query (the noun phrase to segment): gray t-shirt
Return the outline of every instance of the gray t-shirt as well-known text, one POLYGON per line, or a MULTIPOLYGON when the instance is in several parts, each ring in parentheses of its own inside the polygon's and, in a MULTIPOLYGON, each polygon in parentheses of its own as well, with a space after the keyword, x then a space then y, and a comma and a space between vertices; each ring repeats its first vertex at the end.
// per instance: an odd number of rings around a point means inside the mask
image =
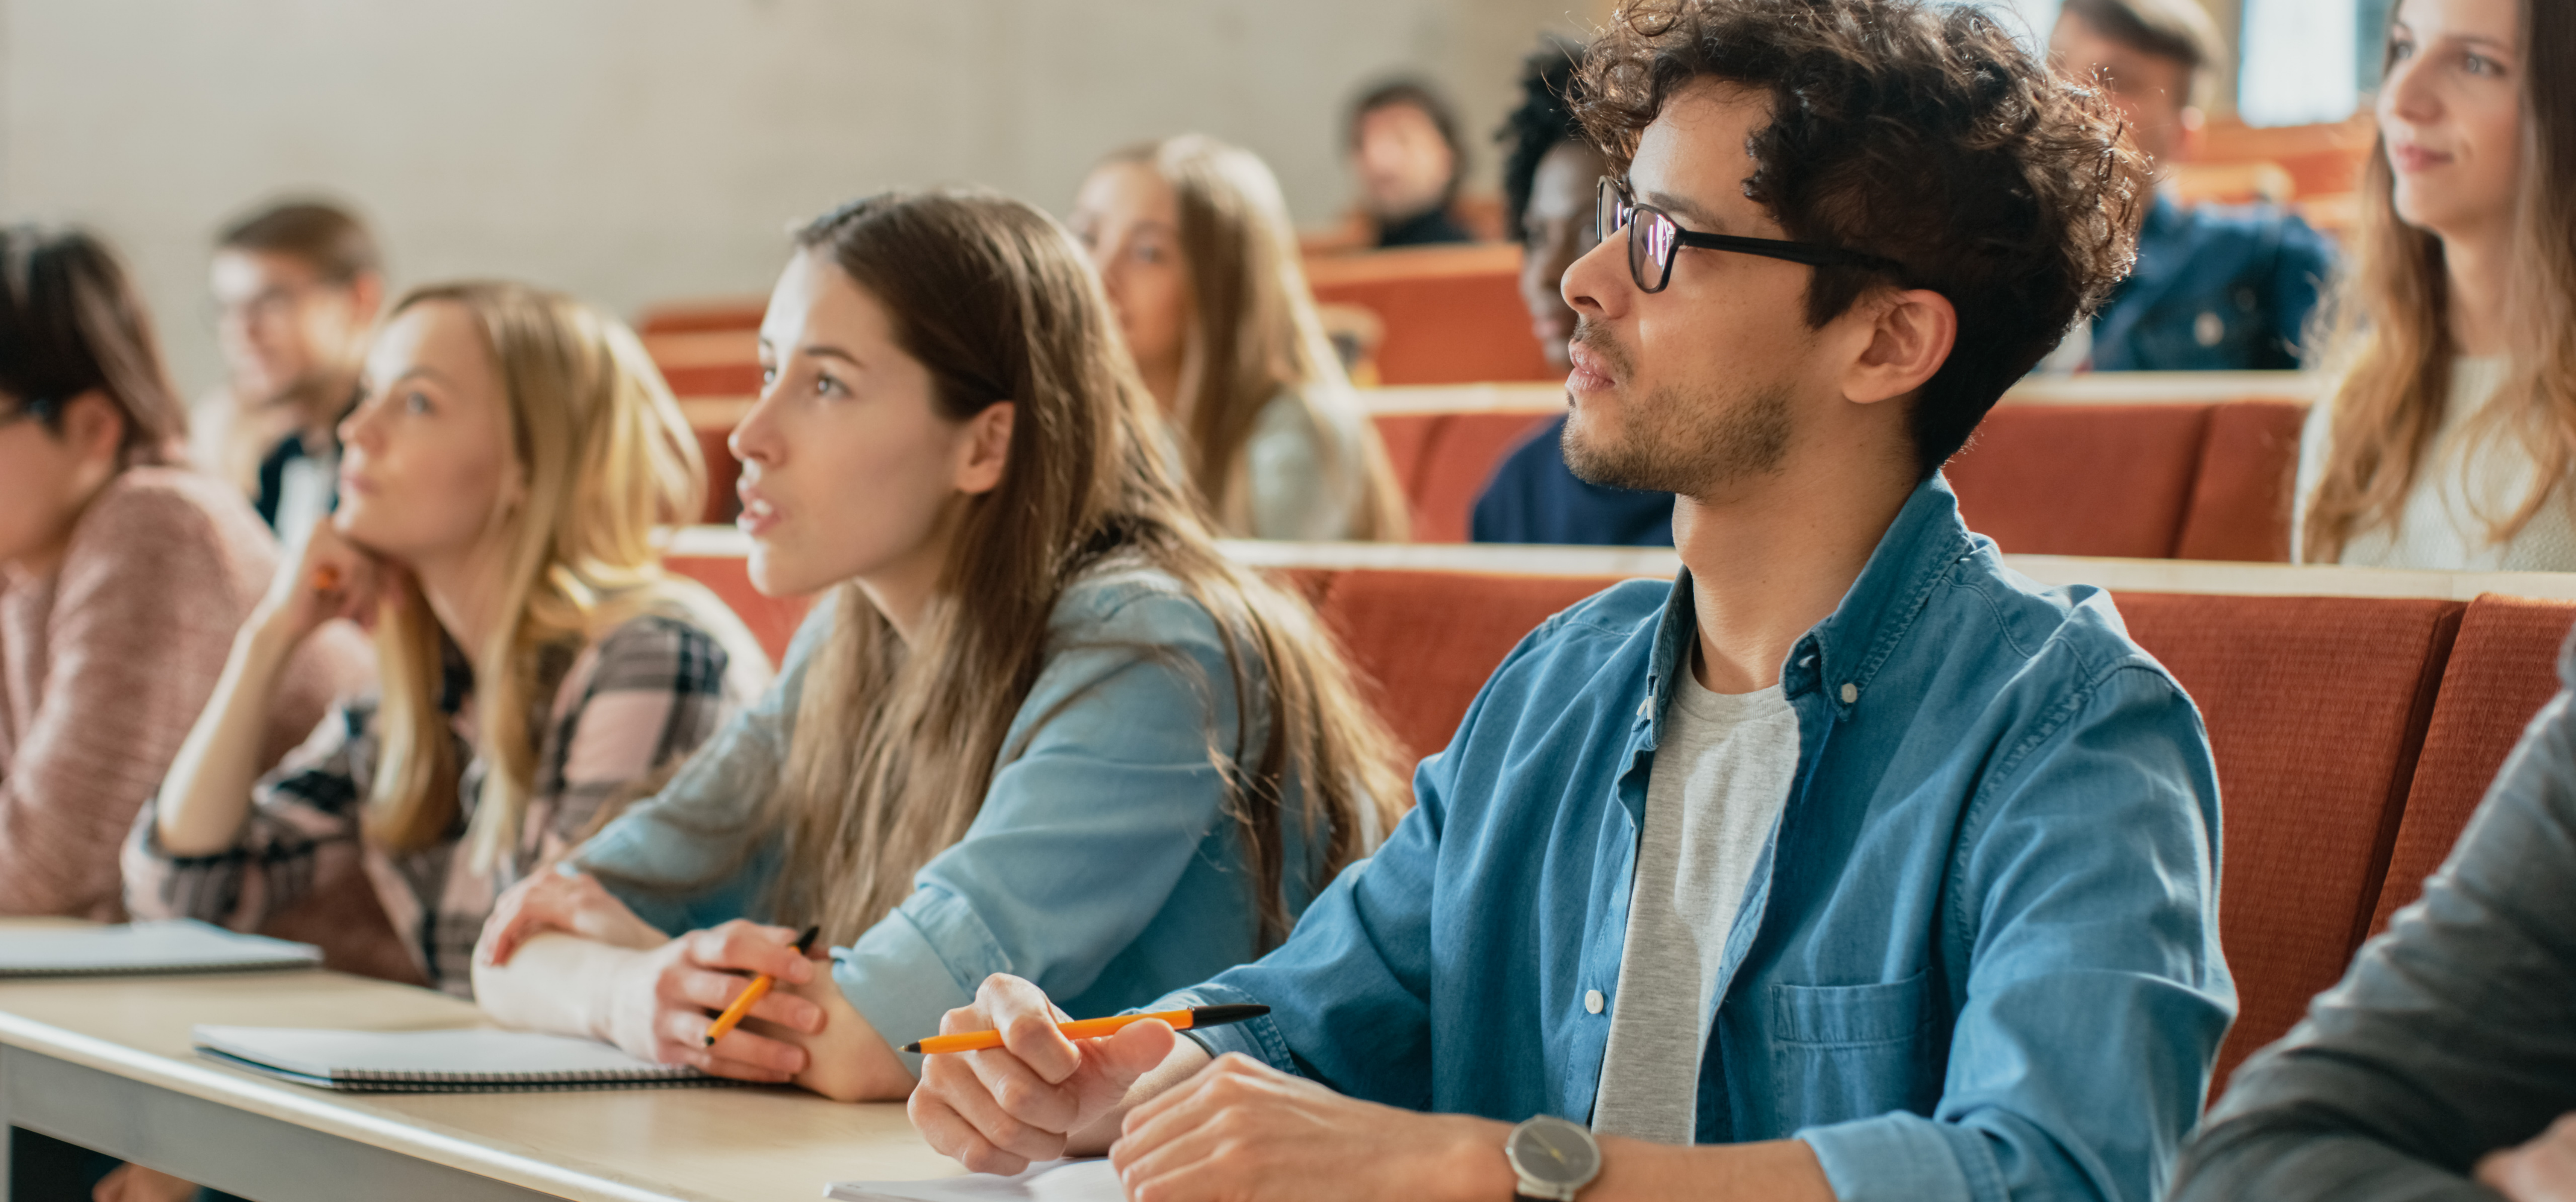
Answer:
POLYGON ((1715 1005, 1715 979, 1725 943, 1761 853, 1794 781, 1799 745, 1796 717, 1778 686, 1739 696, 1716 694, 1681 672, 1654 760, 1609 1033, 1592 1124, 1595 1131, 1670 1144, 1690 1144, 1695 1136, 1698 1069, 1715 1005))

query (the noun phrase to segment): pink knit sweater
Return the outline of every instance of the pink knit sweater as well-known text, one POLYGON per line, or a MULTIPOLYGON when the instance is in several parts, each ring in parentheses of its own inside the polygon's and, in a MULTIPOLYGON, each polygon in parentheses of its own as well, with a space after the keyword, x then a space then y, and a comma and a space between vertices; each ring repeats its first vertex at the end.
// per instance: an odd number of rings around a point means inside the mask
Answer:
MULTIPOLYGON (((127 469, 81 515, 58 572, 38 579, 0 573, 0 915, 60 914, 113 920, 122 916, 118 853, 141 807, 156 793, 175 753, 214 689, 235 634, 276 570, 276 544, 244 500, 216 480, 174 468, 127 469)), ((281 677, 266 727, 263 768, 297 745, 320 722, 335 697, 364 688, 374 668, 366 643, 352 629, 336 626, 305 642, 281 677)))

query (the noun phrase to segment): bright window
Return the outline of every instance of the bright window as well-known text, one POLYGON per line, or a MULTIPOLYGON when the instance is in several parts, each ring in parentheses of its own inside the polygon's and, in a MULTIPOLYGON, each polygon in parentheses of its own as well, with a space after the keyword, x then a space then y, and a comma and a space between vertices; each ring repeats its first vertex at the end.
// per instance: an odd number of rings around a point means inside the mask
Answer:
POLYGON ((2357 108, 2359 83, 2355 68, 2359 57, 2357 0, 2244 0, 2243 59, 2239 82, 2238 113, 2251 126, 2274 126, 2336 121, 2349 116, 2357 108))

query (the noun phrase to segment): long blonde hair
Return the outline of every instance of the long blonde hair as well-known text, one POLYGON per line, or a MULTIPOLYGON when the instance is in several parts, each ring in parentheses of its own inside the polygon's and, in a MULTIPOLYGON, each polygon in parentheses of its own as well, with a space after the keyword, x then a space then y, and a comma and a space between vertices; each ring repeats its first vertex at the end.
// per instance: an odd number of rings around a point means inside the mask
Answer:
POLYGON ((1408 512, 1388 458, 1326 336, 1303 274, 1296 235, 1276 178, 1257 155, 1204 135, 1188 134, 1121 150, 1103 162, 1147 166, 1172 188, 1178 205, 1178 241, 1189 278, 1194 312, 1185 346, 1176 417, 1188 439, 1190 478, 1228 533, 1251 531, 1251 499, 1245 468, 1247 445, 1264 406, 1283 394, 1297 398, 1323 449, 1325 479, 1357 479, 1362 491, 1350 534, 1359 541, 1402 541, 1408 533, 1408 512), (1350 463, 1335 430, 1360 429, 1360 462, 1350 463))
MULTIPOLYGON (((2332 404, 2329 458, 2308 505, 2300 534, 2304 560, 2333 563, 2351 539, 2365 529, 2395 525, 2450 403, 2451 372, 2458 353, 2450 333, 2448 283, 2442 243, 2432 232, 2407 225, 2396 213, 2384 135, 2367 164, 2352 264, 2333 307, 2326 363, 2338 380, 2323 403, 2332 404)), ((2465 431, 2470 440, 2514 438, 2538 467, 2534 488, 2510 513, 2479 513, 2495 542, 2509 540, 2548 505, 2572 503, 2557 490, 2576 460, 2576 77, 2576 14, 2564 3, 2521 0, 2523 138, 2506 309, 2511 368, 2495 399, 2465 431)))
MULTIPOLYGON (((1229 680, 1207 681, 1209 757, 1226 782, 1227 810, 1246 852, 1263 943, 1285 936, 1283 810, 1292 793, 1303 800, 1296 817, 1328 874, 1367 852, 1370 832, 1390 829, 1405 793, 1394 747, 1311 612, 1300 598, 1221 557, 1196 504, 1161 453, 1152 401, 1115 334, 1100 285, 1071 236, 1049 216, 1018 201, 976 191, 873 196, 821 217, 799 234, 798 245, 827 258, 885 307, 901 345, 930 371, 940 415, 961 422, 1004 400, 1016 406, 1004 478, 993 491, 966 498, 940 581, 909 645, 852 582, 835 587, 834 627, 805 680, 773 817, 785 833, 785 863, 772 904, 781 921, 819 922, 832 941, 846 944, 909 896, 915 871, 962 837, 978 813, 997 766, 1021 751, 1003 742, 1050 654, 1049 617, 1070 582, 1094 570, 1134 564, 1168 573, 1228 637, 1229 680), (1216 745, 1216 689, 1230 690, 1241 733, 1232 746, 1216 745)), ((1137 645, 1119 650, 1179 667, 1171 649, 1137 645)))
MULTIPOLYGON (((492 528, 506 548, 492 612, 514 617, 498 625, 484 646, 461 648, 473 666, 476 739, 484 769, 468 833, 473 863, 491 868, 517 849, 536 766, 548 668, 560 671, 580 648, 618 624, 647 612, 668 613, 710 631, 735 654, 752 643, 723 604, 694 583, 663 576, 654 527, 691 521, 700 511, 707 477, 695 437, 639 340, 622 324, 567 296, 508 282, 463 282, 420 288, 404 296, 388 317, 433 301, 458 304, 472 316, 498 366, 510 419, 504 424, 507 457, 521 477, 523 500, 495 511, 492 528)), ((376 719, 381 750, 365 814, 369 837, 393 849, 417 849, 449 839, 461 807, 461 774, 448 717, 440 705, 446 636, 407 575, 383 604, 376 635, 383 693, 376 719)))

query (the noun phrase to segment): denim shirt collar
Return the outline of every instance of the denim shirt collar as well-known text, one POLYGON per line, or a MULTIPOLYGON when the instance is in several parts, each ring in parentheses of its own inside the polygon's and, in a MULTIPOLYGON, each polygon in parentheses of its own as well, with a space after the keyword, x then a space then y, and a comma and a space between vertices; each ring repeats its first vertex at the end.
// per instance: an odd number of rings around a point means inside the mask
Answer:
MULTIPOLYGON (((1779 671, 1784 697, 1792 702, 1819 690, 1834 716, 1845 716, 1868 691, 1874 674, 1890 657, 1936 587, 1953 565, 1979 545, 1958 516, 1956 495, 1938 471, 1915 488, 1836 609, 1793 644, 1779 671)), ((1689 655, 1696 628, 1690 573, 1683 569, 1658 622, 1637 727, 1646 728, 1643 751, 1659 744, 1672 688, 1689 655)))

